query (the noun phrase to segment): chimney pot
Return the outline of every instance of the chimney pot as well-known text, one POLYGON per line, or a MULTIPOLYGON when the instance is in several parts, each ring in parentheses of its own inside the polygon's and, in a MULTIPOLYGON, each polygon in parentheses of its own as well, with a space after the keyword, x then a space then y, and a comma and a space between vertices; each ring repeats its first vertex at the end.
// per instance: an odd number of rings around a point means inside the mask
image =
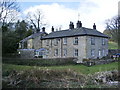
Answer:
POLYGON ((52 25, 52 32, 54 32, 54 27, 52 25))
POLYGON ((96 26, 94 22, 93 29, 96 29, 96 26))
POLYGON ((45 27, 43 27, 42 30, 42 32, 45 32, 45 27))
POLYGON ((82 25, 81 21, 78 21, 77 24, 77 28, 83 27, 82 26, 82 25))
POLYGON ((74 29, 74 26, 73 22, 70 22, 69 27, 69 29, 74 29))

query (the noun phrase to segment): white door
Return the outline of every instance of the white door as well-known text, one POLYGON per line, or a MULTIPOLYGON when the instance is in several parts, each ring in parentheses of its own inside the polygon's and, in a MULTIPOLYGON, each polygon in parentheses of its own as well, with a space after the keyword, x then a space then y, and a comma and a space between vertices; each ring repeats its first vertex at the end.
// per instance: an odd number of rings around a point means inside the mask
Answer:
POLYGON ((99 49, 98 53, 100 59, 101 56, 101 51, 99 49))

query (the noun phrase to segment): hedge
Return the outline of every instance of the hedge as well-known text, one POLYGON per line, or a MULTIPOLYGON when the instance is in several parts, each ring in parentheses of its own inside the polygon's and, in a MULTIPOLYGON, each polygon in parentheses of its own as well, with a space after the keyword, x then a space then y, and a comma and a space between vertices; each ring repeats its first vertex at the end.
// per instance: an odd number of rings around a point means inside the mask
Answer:
POLYGON ((35 66, 47 66, 60 65, 65 65, 73 64, 77 63, 73 60, 76 58, 61 58, 47 59, 27 59, 13 58, 3 58, 2 62, 4 63, 11 64, 22 65, 35 66))

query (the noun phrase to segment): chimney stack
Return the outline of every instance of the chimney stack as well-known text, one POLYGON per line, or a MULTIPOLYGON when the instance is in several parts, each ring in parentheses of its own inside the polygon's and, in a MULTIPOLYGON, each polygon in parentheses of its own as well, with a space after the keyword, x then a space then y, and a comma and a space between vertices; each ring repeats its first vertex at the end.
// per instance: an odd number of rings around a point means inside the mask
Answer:
POLYGON ((45 27, 43 27, 42 30, 42 32, 45 32, 45 27))
POLYGON ((78 28, 82 27, 82 25, 81 21, 78 20, 77 24, 77 28, 78 28))
POLYGON ((54 32, 54 28, 53 25, 51 29, 52 31, 53 32, 54 32))
POLYGON ((73 22, 70 22, 69 27, 69 29, 74 29, 74 26, 73 22))
POLYGON ((38 29, 37 28, 36 33, 39 33, 40 31, 40 29, 38 29))
POLYGON ((94 22, 93 29, 96 29, 96 26, 94 22))

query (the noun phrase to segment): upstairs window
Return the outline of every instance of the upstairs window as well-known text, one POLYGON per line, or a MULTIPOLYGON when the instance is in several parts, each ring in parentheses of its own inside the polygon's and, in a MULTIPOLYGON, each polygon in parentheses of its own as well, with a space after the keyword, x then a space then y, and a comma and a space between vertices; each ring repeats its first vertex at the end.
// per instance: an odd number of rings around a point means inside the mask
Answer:
POLYGON ((67 44, 67 38, 63 38, 63 44, 67 44))
POLYGON ((95 45, 95 37, 91 37, 91 45, 95 45))
POLYGON ((75 37, 74 39, 74 43, 72 44, 77 45, 78 45, 78 37, 75 37))
POLYGON ((49 46, 49 40, 47 40, 46 43, 47 46, 49 46))
POLYGON ((59 39, 54 39, 54 45, 57 46, 58 44, 59 39))
POLYGON ((102 38, 102 45, 105 45, 105 38, 102 38))
POLYGON ((78 56, 78 49, 74 49, 74 56, 78 56))

